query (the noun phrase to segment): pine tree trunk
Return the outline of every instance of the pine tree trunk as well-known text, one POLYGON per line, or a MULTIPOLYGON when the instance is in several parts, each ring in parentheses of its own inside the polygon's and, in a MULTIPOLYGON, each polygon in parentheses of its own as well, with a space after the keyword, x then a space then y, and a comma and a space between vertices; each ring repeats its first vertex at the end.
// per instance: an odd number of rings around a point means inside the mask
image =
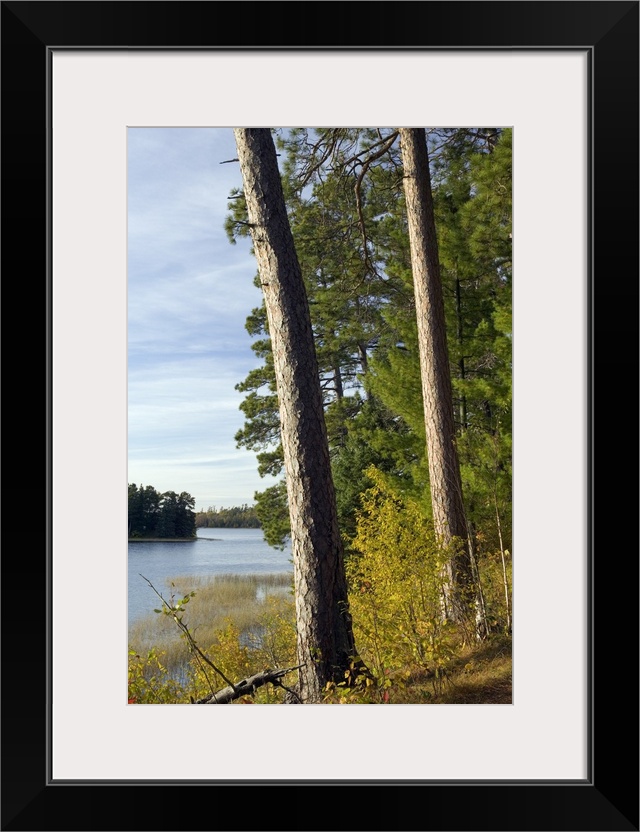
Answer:
POLYGON ((406 202, 417 320, 421 374, 431 495, 435 530, 444 545, 449 546, 455 539, 463 541, 447 565, 445 579, 445 600, 446 614, 451 620, 463 622, 471 620, 471 607, 474 591, 458 457, 456 445, 451 380, 442 290, 425 129, 404 128, 399 130, 404 171, 404 190, 406 202))
POLYGON ((320 382, 307 297, 286 210, 274 143, 269 128, 234 130, 244 185, 244 190, 253 243, 265 300, 276 375, 285 470, 289 501, 298 639, 298 662, 300 669, 300 696, 304 702, 319 702, 326 682, 342 680, 356 651, 348 606, 342 544, 339 532, 320 382))

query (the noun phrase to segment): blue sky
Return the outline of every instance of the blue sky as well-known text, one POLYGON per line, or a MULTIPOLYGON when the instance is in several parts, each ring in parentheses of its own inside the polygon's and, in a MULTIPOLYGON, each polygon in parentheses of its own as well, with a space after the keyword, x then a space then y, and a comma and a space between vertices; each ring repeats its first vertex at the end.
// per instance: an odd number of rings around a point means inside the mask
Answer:
POLYGON ((254 492, 275 483, 274 478, 258 476, 255 454, 235 446, 234 435, 243 425, 243 413, 238 409, 244 395, 233 389, 259 361, 251 349, 251 339, 244 327, 247 315, 261 303, 261 292, 252 284, 257 268, 247 239, 231 245, 224 230, 229 191, 242 185, 239 163, 220 164, 237 156, 232 128, 130 128, 128 134, 128 482, 153 486, 159 491, 188 491, 196 500, 196 509, 252 504, 254 492))

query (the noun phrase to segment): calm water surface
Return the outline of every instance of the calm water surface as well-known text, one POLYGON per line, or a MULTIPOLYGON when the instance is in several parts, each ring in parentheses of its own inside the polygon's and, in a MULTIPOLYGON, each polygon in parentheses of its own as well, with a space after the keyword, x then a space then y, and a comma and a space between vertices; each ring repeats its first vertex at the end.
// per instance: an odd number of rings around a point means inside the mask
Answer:
POLYGON ((170 591, 166 582, 178 576, 208 577, 223 574, 267 574, 292 572, 291 555, 289 545, 282 551, 271 547, 264 541, 262 529, 224 529, 206 528, 197 530, 197 539, 192 542, 159 543, 147 542, 128 543, 128 615, 130 624, 149 613, 159 606, 159 599, 140 574, 150 580, 168 601, 170 591))

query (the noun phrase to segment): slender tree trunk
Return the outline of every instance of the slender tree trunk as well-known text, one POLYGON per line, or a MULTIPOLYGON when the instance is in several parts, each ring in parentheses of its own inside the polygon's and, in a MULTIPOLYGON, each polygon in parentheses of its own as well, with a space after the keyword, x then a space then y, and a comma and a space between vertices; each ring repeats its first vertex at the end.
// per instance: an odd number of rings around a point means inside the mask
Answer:
POLYGON ((512 622, 511 621, 511 608, 509 594, 509 583, 507 574, 506 555, 502 532, 502 525, 499 507, 497 477, 498 479, 498 461, 499 455, 497 445, 498 440, 497 435, 498 426, 497 425, 494 433, 495 473, 493 488, 494 505, 501 557, 503 580, 503 584, 505 596, 506 618, 506 632, 511 633, 512 622))
POLYGON ((477 552, 475 542, 475 531, 473 523, 468 522, 467 530, 469 555, 470 560, 471 572, 475 588, 475 616, 476 634, 479 639, 485 638, 489 633, 489 625, 480 572, 478 565, 477 552))
POLYGON ((336 363, 334 370, 334 390, 336 398, 339 401, 343 399, 344 395, 344 391, 342 379, 342 375, 340 366, 336 363))
POLYGON ((461 541, 447 565, 445 579, 445 605, 447 618, 460 622, 469 622, 473 598, 475 591, 468 543, 459 464, 456 445, 451 380, 443 298, 425 130, 421 128, 404 128, 399 130, 404 171, 404 182, 418 330, 419 348, 432 507, 436 533, 445 546, 461 541))
MULTIPOLYGON (((455 285, 456 293, 457 338, 460 353, 459 364, 460 377, 463 381, 466 377, 464 354, 464 338, 462 313, 461 290, 460 281, 457 276, 455 285)), ((460 398, 459 413, 461 431, 467 430, 467 411, 466 396, 462 393, 460 398)))
POLYGON ((300 696, 304 702, 319 702, 326 682, 342 680, 356 653, 348 605, 342 544, 339 532, 320 382, 307 297, 288 219, 271 131, 266 128, 234 130, 254 248, 266 304, 279 401, 281 432, 290 512, 298 643, 298 663, 300 667, 300 696))
POLYGON ((507 575, 505 551, 503 541, 500 515, 498 507, 497 496, 494 494, 497 527, 499 538, 501 556, 503 579, 503 584, 505 595, 506 617, 506 631, 511 634, 511 615, 509 593, 509 584, 507 575))
POLYGON ((362 375, 366 376, 368 372, 368 362, 367 347, 365 343, 360 342, 358 345, 358 352, 362 375))

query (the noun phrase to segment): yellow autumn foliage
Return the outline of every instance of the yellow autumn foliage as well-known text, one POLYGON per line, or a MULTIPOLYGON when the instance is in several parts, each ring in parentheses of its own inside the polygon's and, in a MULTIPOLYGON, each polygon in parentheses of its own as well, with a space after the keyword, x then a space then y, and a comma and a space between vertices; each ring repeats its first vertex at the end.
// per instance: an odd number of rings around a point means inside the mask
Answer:
POLYGON ((448 627, 442 618, 442 571, 447 555, 437 544, 432 523, 426 519, 418 503, 394 491, 374 467, 367 472, 373 484, 364 494, 346 564, 349 587, 349 599, 356 641, 360 654, 381 685, 389 680, 400 681, 402 673, 413 667, 432 672, 436 678, 441 675, 452 652, 448 627))

